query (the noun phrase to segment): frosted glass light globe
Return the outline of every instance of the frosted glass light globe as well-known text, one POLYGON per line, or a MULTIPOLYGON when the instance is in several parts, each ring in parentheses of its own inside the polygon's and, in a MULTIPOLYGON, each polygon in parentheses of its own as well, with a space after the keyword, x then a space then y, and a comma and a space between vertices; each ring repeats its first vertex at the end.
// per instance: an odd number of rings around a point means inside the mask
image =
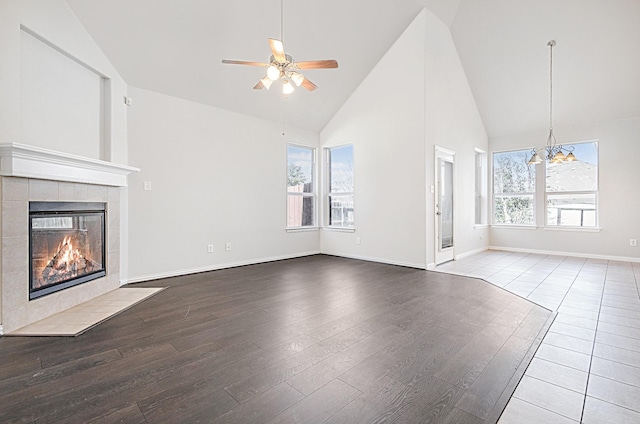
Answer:
POLYGON ((267 69, 267 75, 270 80, 275 81, 280 77, 280 71, 276 66, 272 65, 270 65, 267 69))

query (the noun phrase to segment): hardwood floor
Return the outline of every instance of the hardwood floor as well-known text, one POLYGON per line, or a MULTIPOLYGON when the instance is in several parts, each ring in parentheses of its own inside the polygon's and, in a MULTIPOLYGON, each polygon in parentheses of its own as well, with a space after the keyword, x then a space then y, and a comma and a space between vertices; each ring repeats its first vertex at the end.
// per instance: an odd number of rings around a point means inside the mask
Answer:
POLYGON ((368 262, 320 255, 142 283, 134 286, 171 287, 76 338, 0 337, 0 422, 76 423, 109 422, 142 423, 397 423, 495 423, 552 320, 551 312, 481 280, 368 262))

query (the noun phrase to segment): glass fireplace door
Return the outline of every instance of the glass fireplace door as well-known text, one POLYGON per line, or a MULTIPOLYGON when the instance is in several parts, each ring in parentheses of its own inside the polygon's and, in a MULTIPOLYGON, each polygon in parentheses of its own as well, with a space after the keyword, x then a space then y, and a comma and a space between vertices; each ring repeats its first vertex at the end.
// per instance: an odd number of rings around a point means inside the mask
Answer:
POLYGON ((101 203, 32 202, 30 202, 30 300, 35 298, 101 277, 106 275, 105 262, 105 205, 101 203))

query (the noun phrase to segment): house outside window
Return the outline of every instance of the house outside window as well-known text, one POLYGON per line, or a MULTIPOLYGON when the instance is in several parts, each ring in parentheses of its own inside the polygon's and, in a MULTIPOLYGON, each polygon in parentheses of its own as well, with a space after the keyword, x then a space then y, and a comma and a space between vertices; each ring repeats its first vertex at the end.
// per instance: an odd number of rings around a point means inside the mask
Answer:
POLYGON ((493 153, 493 223, 497 225, 535 225, 535 206, 536 176, 535 166, 527 163, 530 157, 531 148, 526 150, 506 151, 493 153))
POLYGON ((315 175, 315 149, 309 147, 289 144, 287 148, 287 228, 293 228, 312 227, 316 225, 316 191, 314 173, 315 175))
POLYGON ((326 149, 327 164, 327 180, 328 184, 327 203, 327 224, 331 227, 339 227, 354 228, 354 160, 353 145, 344 145, 326 149))
POLYGON ((577 160, 571 162, 551 163, 546 163, 546 190, 545 194, 546 214, 546 225, 552 227, 597 227, 598 171, 598 146, 596 141, 583 143, 563 144, 564 149, 572 151, 577 160))

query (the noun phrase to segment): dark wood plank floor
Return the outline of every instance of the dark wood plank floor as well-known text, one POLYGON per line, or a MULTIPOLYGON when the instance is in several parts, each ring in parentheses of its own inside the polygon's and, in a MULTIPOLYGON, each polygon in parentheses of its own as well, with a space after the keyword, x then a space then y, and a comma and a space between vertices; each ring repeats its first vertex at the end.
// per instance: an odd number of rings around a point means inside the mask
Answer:
POLYGON ((472 423, 496 422, 550 321, 551 312, 480 280, 368 262, 321 255, 243 267, 144 283, 137 286, 171 286, 166 290, 75 338, 0 337, 0 422, 77 423, 107 422, 208 423, 472 423))

